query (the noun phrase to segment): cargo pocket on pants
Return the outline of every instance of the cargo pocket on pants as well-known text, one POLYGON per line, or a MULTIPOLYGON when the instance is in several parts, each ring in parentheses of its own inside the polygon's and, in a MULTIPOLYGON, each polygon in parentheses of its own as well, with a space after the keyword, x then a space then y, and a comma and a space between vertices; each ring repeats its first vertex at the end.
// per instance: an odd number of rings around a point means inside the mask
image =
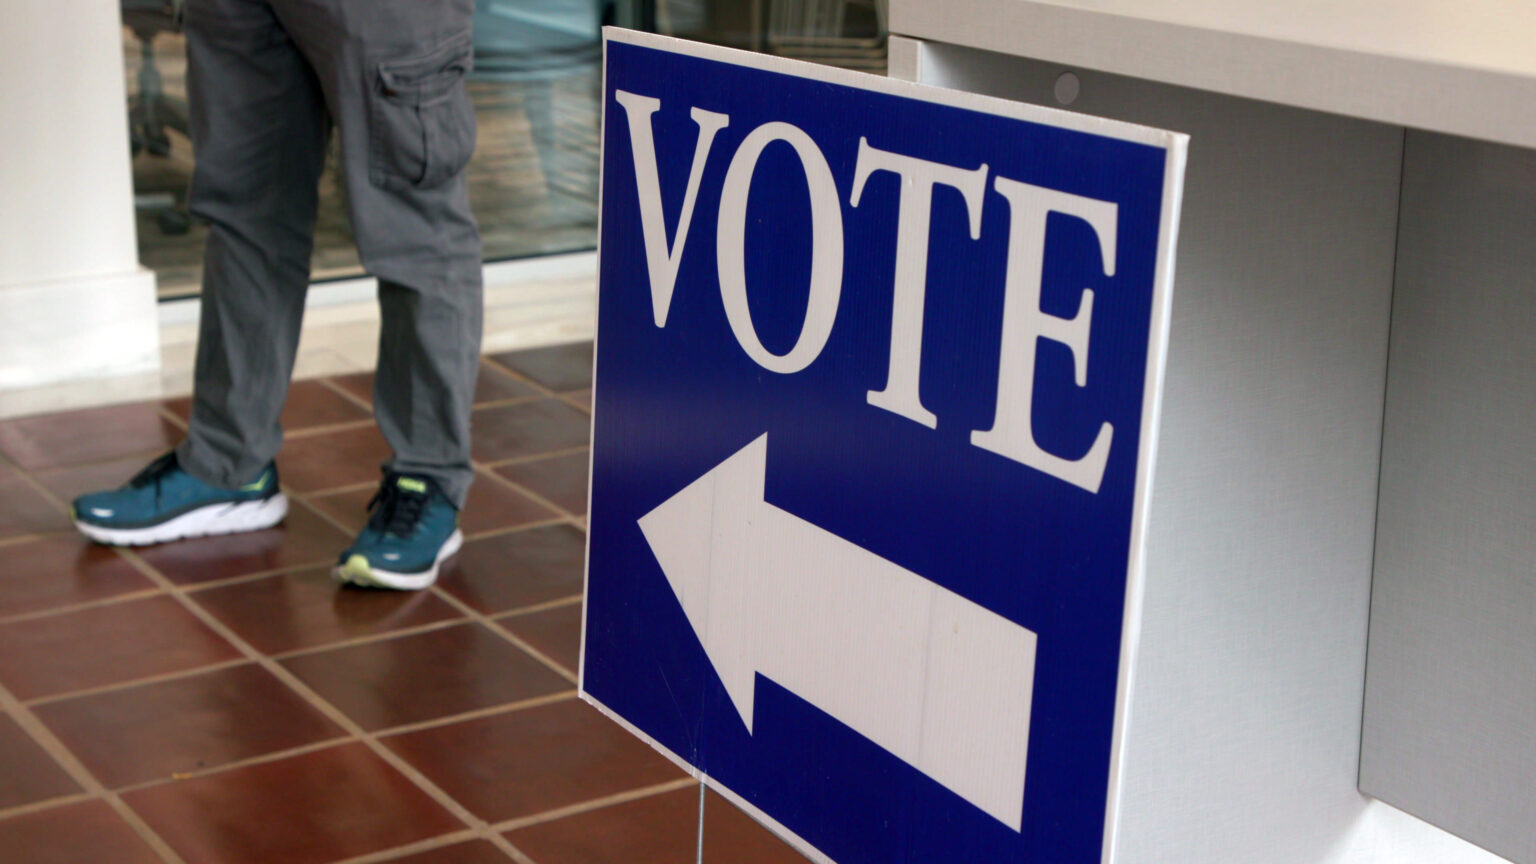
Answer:
POLYGON ((472 68, 472 45, 467 35, 422 54, 379 63, 370 90, 370 180, 374 185, 388 189, 429 188, 442 185, 461 172, 474 152, 476 133, 475 114, 463 81, 472 68))

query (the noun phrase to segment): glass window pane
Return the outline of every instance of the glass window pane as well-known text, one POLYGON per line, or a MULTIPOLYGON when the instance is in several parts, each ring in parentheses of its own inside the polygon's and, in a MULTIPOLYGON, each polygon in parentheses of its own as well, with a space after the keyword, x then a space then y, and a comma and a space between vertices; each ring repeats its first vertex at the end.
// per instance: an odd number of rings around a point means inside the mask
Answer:
MULTIPOLYGON (((475 19, 476 68, 468 84, 480 127, 477 149, 469 170, 471 202, 481 226, 488 261, 593 248, 596 234, 601 25, 614 22, 662 33, 881 73, 885 72, 885 0, 477 0, 475 19)), ((185 200, 194 162, 187 132, 186 48, 166 1, 128 0, 124 4, 126 74, 131 115, 140 262, 156 271, 162 297, 187 296, 200 290, 205 229, 188 215, 185 200)), ((337 169, 335 145, 321 187, 312 272, 315 280, 361 276, 337 169)))
POLYGON ((889 0, 647 0, 649 22, 659 33, 882 74, 886 71, 886 12, 889 0))
POLYGON ((597 207, 598 104, 601 66, 601 28, 606 4, 601 0, 478 0, 475 18, 475 67, 470 86, 480 126, 479 145, 470 169, 471 200, 481 225, 487 260, 591 248, 595 242, 597 207))
MULTIPOLYGON (((477 150, 468 170, 472 205, 480 224, 487 261, 589 249, 595 245, 597 204, 598 90, 600 83, 600 29, 607 4, 602 0, 478 0, 475 18, 477 66, 468 83, 479 126, 477 150)), ((135 197, 141 263, 156 271, 162 299, 196 294, 200 288, 205 227, 188 216, 186 200, 194 159, 187 133, 186 46, 166 3, 128 2, 124 7, 125 69, 131 111, 135 197)), ((322 180, 311 274, 316 281, 362 275, 338 172, 339 149, 335 142, 322 180)))

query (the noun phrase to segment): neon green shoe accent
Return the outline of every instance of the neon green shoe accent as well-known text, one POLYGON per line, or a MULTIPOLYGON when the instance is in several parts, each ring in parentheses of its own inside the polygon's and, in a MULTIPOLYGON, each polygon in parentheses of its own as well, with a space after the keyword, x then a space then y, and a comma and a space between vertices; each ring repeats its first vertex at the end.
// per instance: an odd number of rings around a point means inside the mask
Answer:
POLYGON ((371 575, 371 568, 365 555, 353 553, 339 569, 339 573, 352 580, 367 580, 371 575))
POLYGON ((269 472, 264 471, 260 477, 255 481, 249 484, 239 487, 239 491, 244 492, 260 492, 265 489, 271 476, 269 472))
POLYGON ((422 494, 427 493, 427 486, 425 482, 421 480, 405 477, 399 477, 397 484, 398 488, 411 492, 422 494))

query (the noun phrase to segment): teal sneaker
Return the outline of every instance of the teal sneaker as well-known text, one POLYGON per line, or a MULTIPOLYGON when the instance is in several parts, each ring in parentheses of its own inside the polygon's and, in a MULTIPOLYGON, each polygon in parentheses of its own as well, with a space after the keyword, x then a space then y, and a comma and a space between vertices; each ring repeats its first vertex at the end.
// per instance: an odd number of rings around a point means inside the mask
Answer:
POLYGON ((72 517, 77 530, 92 540, 107 545, 144 545, 195 537, 261 530, 275 526, 286 517, 289 502, 280 491, 275 463, 267 465, 253 482, 232 490, 212 486, 190 475, 180 467, 174 450, 156 459, 119 489, 89 494, 77 498, 72 505, 72 517))
POLYGON ((360 586, 419 591, 436 581, 441 563, 458 551, 464 539, 458 527, 458 509, 432 478, 387 472, 383 483, 369 505, 370 515, 368 523, 351 546, 341 554, 333 573, 335 580, 360 586))

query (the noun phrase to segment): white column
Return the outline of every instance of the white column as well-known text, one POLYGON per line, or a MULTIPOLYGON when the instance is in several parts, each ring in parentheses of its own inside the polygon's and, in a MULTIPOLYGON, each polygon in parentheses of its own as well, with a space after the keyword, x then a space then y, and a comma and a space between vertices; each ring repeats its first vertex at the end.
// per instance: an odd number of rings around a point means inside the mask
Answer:
POLYGON ((126 112, 122 28, 117 0, 55 0, 45 3, 0 3, 0 33, 6 34, 6 48, 0 52, 0 279, 0 391, 70 380, 156 371, 159 360, 154 274, 138 265, 126 112))

